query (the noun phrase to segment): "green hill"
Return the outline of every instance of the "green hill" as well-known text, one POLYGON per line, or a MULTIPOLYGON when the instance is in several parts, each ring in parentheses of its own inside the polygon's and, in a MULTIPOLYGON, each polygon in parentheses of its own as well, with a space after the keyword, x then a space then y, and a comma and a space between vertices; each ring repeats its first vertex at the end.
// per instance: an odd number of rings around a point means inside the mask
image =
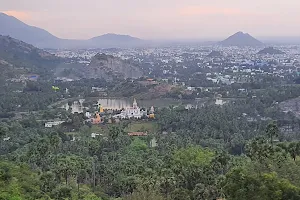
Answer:
POLYGON ((0 36, 0 62, 1 78, 10 78, 15 77, 22 73, 27 74, 32 74, 32 73, 41 75, 41 76, 45 75, 49 75, 50 71, 61 61, 57 57, 47 52, 28 44, 10 37, 8 36, 0 36))

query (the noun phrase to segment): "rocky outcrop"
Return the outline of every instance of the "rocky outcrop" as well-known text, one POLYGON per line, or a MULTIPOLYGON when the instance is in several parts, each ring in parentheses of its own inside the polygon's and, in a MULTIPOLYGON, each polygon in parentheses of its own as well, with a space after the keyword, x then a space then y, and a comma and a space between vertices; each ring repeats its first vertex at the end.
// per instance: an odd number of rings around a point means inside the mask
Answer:
POLYGON ((127 79, 125 78, 131 78, 135 79, 143 76, 143 72, 136 66, 133 64, 129 62, 113 56, 104 54, 97 54, 92 60, 90 64, 89 65, 85 67, 85 77, 88 78, 99 78, 110 79, 115 77, 127 79))

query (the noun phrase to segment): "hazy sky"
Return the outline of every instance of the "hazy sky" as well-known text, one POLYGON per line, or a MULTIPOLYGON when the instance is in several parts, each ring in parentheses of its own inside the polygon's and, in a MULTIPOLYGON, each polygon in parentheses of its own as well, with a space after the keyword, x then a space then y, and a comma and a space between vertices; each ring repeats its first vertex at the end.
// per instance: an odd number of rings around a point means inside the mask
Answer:
POLYGON ((135 36, 146 39, 179 39, 188 38, 192 39, 209 38, 222 38, 239 31, 247 32, 255 36, 300 36, 300 0, 0 0, 0 11, 16 17, 28 24, 42 28, 61 38, 85 39, 107 33, 129 34, 135 36))

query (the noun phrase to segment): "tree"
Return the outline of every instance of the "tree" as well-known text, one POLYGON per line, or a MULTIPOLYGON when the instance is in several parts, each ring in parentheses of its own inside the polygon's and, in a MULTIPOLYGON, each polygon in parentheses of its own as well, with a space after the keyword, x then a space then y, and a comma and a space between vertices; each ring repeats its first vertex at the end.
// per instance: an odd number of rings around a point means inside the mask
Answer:
POLYGON ((72 197, 72 188, 68 186, 59 186, 54 192, 52 196, 57 200, 64 200, 68 198, 69 199, 73 198, 72 197))
POLYGON ((300 154, 300 143, 292 142, 288 144, 287 149, 288 152, 293 159, 295 161, 296 161, 296 157, 300 154))
POLYGON ((109 135, 112 140, 115 141, 119 136, 122 132, 122 131, 119 126, 114 126, 110 127, 109 131, 109 135))
POLYGON ((256 160, 260 162, 261 163, 265 160, 273 155, 274 151, 274 149, 268 144, 264 138, 260 137, 252 140, 246 145, 246 155, 254 161, 256 160))
POLYGON ((81 116, 77 114, 73 114, 72 117, 72 125, 75 130, 79 130, 82 124, 82 120, 81 116))
POLYGON ((188 200, 192 199, 190 197, 190 191, 182 188, 178 188, 174 190, 171 194, 171 198, 174 200, 188 200))
POLYGON ((0 199, 14 199, 18 200, 25 199, 46 199, 47 194, 43 194, 40 189, 39 177, 37 173, 32 170, 26 165, 19 165, 12 162, 0 161, 0 199))
POLYGON ((217 152, 215 157, 214 158, 212 162, 212 165, 216 164, 217 169, 220 168, 221 170, 222 175, 224 175, 227 171, 228 166, 230 159, 230 157, 228 153, 224 151, 220 151, 222 152, 217 152))
POLYGON ((57 184, 57 182, 55 178, 55 175, 51 172, 45 172, 47 173, 43 173, 40 178, 40 188, 44 193, 48 193, 53 191, 55 188, 57 184))
POLYGON ((109 136, 113 143, 113 148, 115 152, 116 149, 116 141, 118 137, 124 133, 123 131, 124 130, 120 128, 122 127, 116 126, 112 126, 111 128, 110 126, 109 132, 109 136))
POLYGON ((176 183, 175 176, 171 170, 167 169, 163 169, 160 173, 158 183, 159 184, 161 193, 164 194, 165 197, 168 198, 170 194, 175 188, 176 183))
POLYGON ((3 124, 0 124, 0 139, 3 135, 4 137, 8 132, 9 131, 8 127, 3 124))
POLYGON ((52 135, 50 137, 50 143, 52 151, 56 151, 61 143, 61 139, 56 133, 52 133, 52 135))
POLYGON ((165 200, 163 196, 156 190, 144 190, 143 188, 139 187, 139 188, 132 193, 133 194, 128 195, 123 198, 125 200, 165 200))
POLYGON ((64 177, 65 181, 65 184, 68 185, 68 181, 70 176, 75 175, 76 175, 79 169, 79 162, 78 164, 79 159, 77 156, 71 155, 73 156, 59 156, 57 160, 57 165, 55 166, 55 170, 57 175, 60 176, 64 177))
POLYGON ((213 185, 211 186, 207 186, 203 184, 197 184, 194 190, 193 191, 193 195, 195 200, 211 200, 216 199, 218 198, 218 194, 217 187, 213 185))
POLYGON ((269 173, 258 175, 252 174, 248 174, 246 170, 240 168, 234 170, 226 175, 225 185, 224 186, 226 198, 233 200, 247 199, 256 200, 268 200, 270 199, 275 200, 296 199, 300 199, 300 189, 292 184, 288 181, 283 179, 278 178, 275 173, 269 173))
POLYGON ((274 138, 279 136, 279 129, 275 122, 272 122, 271 124, 270 122, 266 128, 266 133, 269 138, 271 142, 272 148, 273 146, 273 142, 274 138))
POLYGON ((84 183, 85 178, 86 180, 87 175, 86 171, 83 169, 79 170, 79 171, 77 175, 77 187, 78 199, 80 199, 80 184, 84 183))

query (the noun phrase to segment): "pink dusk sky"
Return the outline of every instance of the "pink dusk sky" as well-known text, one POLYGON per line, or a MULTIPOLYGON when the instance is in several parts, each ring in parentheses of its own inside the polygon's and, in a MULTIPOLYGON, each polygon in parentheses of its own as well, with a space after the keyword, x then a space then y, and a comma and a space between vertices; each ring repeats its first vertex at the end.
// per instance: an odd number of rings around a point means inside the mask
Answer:
POLYGON ((255 36, 300 36, 300 0, 186 0, 74 0, 0 0, 0 11, 13 16, 30 25, 39 27, 45 29, 56 36, 61 38, 76 39, 86 39, 107 33, 127 34, 146 39, 182 39, 223 38, 239 31, 247 32, 255 36))

